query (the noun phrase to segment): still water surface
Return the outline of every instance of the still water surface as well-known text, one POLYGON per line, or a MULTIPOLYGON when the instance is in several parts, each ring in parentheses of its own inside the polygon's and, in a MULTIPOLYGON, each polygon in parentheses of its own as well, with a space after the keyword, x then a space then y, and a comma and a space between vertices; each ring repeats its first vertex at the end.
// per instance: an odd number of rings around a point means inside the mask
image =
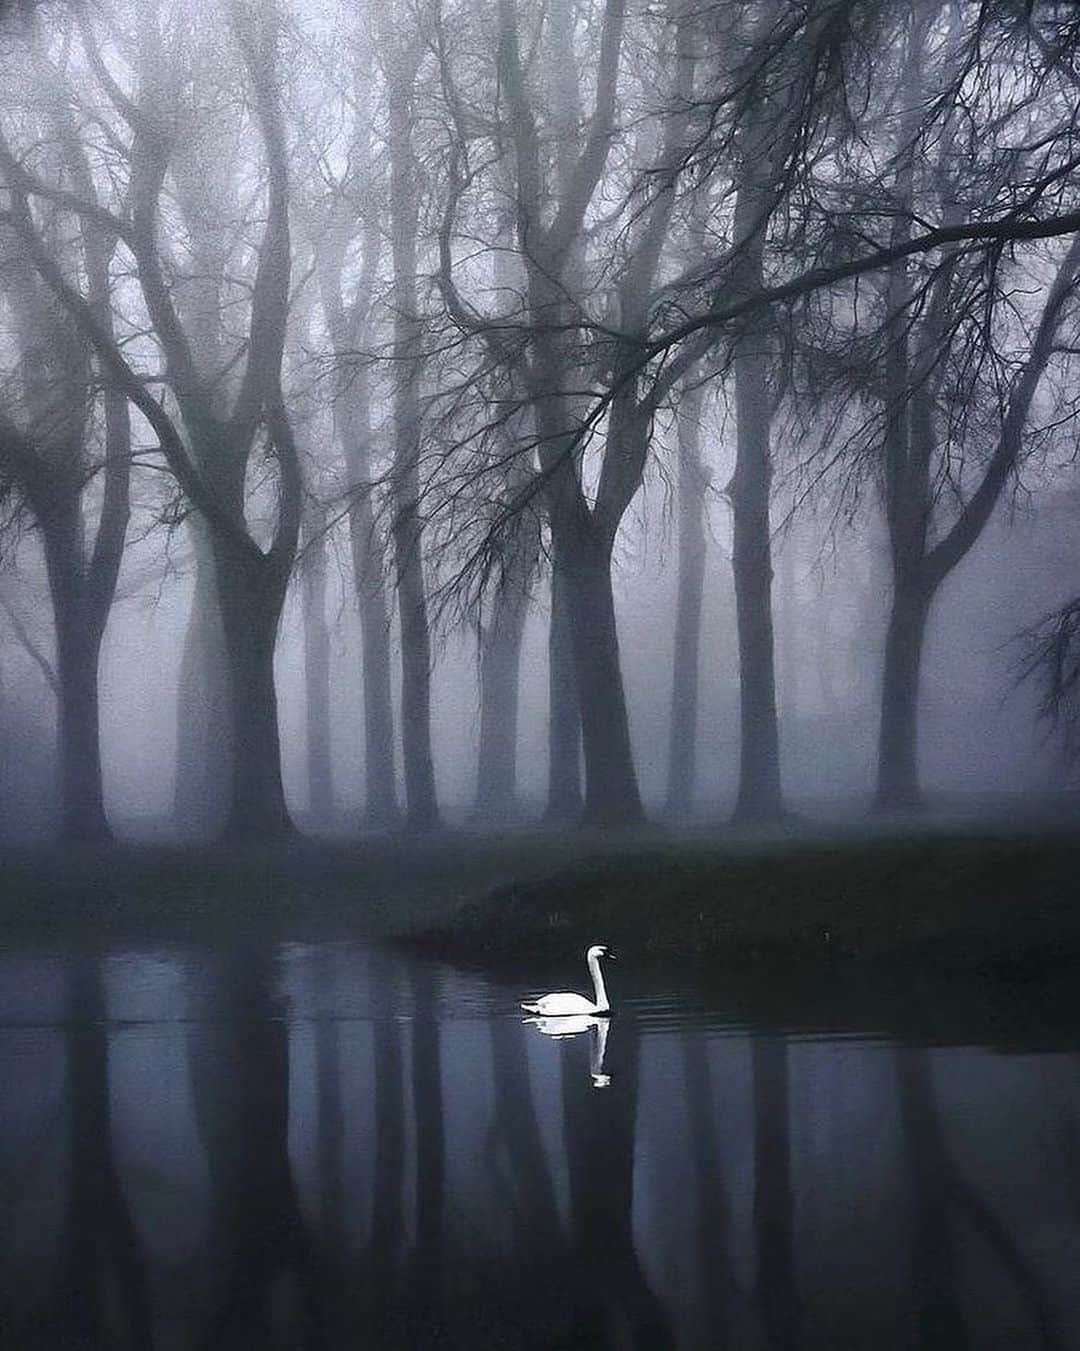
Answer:
POLYGON ((1068 1047, 924 1044, 771 1020, 755 1026, 717 997, 665 989, 659 978, 613 968, 614 1020, 559 1039, 521 1021, 515 1006, 529 986, 459 971, 383 947, 348 944, 235 947, 22 955, 0 958, 0 1346, 7 1348, 498 1348, 1080 1348, 1080 1058, 1068 1047))

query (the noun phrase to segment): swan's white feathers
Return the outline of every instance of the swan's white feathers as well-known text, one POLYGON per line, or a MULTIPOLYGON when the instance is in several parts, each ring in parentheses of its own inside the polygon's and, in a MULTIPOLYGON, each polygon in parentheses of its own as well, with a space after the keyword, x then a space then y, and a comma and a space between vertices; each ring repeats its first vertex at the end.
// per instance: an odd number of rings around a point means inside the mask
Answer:
POLYGON ((609 955, 606 945, 592 945, 586 952, 586 963, 593 982, 595 999, 591 1001, 580 994, 569 992, 557 992, 545 995, 537 1000, 521 1003, 520 1007, 525 1012, 545 1017, 573 1017, 605 1015, 611 1012, 600 968, 600 959, 609 955))
POLYGON ((521 1007, 524 1011, 546 1017, 551 1016, 577 1016, 596 1014, 595 1004, 580 994, 567 992, 549 994, 532 1003, 522 1003, 521 1007))

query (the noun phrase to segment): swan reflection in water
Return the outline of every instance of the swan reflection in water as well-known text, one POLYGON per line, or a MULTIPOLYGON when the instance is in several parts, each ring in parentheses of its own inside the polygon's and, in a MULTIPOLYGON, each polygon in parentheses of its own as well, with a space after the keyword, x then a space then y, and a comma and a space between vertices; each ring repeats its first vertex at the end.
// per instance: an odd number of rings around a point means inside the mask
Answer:
POLYGON ((603 1088, 611 1085, 611 1076, 605 1072, 604 1064, 610 1021, 607 1016, 538 1016, 522 1019, 523 1023, 534 1026, 544 1036, 558 1039, 585 1034, 590 1035, 590 1074, 594 1088, 603 1088))

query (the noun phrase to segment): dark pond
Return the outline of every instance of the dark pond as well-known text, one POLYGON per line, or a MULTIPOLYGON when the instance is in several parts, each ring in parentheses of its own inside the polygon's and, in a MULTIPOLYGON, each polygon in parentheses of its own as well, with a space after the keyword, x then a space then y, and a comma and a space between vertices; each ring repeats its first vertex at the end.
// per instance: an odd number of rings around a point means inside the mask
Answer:
POLYGON ((11 955, 0 961, 0 1242, 3 1260, 0 1345, 11 1348, 319 1348, 398 1347, 1003 1348, 1080 1347, 1080 1061, 1067 1044, 921 1044, 776 1018, 751 1026, 721 999, 659 988, 661 981, 617 966, 611 973, 616 1018, 559 1039, 521 1021, 515 1003, 527 990, 371 946, 250 946, 241 949, 11 955))

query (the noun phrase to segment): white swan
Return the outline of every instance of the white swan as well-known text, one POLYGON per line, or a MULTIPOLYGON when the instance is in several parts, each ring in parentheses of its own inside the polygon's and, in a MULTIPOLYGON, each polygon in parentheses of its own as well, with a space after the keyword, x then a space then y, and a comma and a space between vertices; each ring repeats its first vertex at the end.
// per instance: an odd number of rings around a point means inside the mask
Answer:
POLYGON ((593 945, 586 952, 586 962, 593 982, 595 999, 591 1001, 578 993, 562 992, 548 994, 533 1002, 523 1003, 519 1006, 526 1012, 546 1017, 572 1017, 606 1015, 610 1013, 610 1006, 600 967, 600 957, 611 956, 605 945, 593 945))

